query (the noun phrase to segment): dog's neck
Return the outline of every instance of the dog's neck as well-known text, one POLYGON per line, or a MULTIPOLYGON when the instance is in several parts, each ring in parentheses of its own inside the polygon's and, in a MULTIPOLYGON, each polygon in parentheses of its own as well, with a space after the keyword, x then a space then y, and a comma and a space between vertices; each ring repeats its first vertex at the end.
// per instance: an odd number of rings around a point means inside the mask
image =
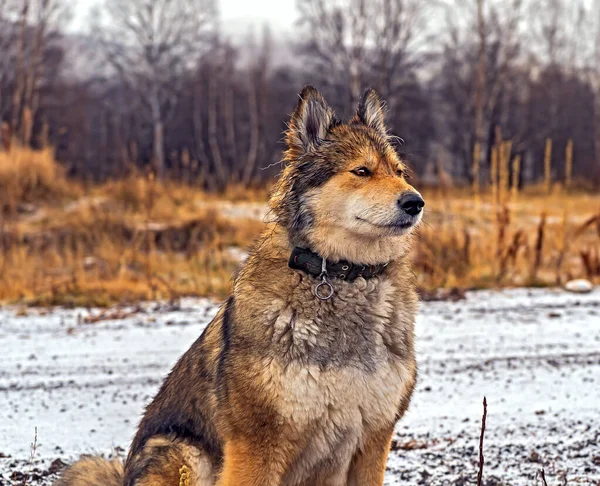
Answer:
POLYGON ((412 236, 408 235, 401 237, 380 239, 353 237, 332 234, 330 239, 314 238, 319 235, 309 235, 309 238, 291 238, 287 230, 275 222, 269 224, 254 252, 257 256, 261 256, 270 260, 275 260, 287 266, 295 247, 306 249, 330 262, 349 262, 355 265, 362 265, 381 266, 403 261, 408 257, 412 236), (342 238, 338 241, 336 237, 342 238))
POLYGON ((350 235, 342 229, 336 227, 319 230, 314 230, 298 238, 292 238, 292 245, 307 248, 330 261, 347 261, 358 264, 367 265, 381 265, 404 259, 408 255, 412 240, 412 235, 393 236, 378 238, 354 234, 350 235))
POLYGON ((346 260, 336 261, 327 260, 318 254, 306 248, 295 247, 292 251, 287 264, 290 268, 302 271, 314 277, 321 277, 326 276, 330 278, 349 281, 351 282, 360 277, 367 279, 375 277, 383 273, 388 264, 370 265, 357 262, 351 262, 346 260))
MULTIPOLYGON (((234 285, 234 292, 239 292, 240 286, 254 285, 258 282, 262 282, 275 294, 289 290, 289 286, 295 287, 301 280, 297 280, 294 275, 311 274, 305 270, 290 272, 285 270, 290 268, 289 261, 295 247, 287 230, 277 223, 270 223, 245 262, 240 269, 234 285)), ((342 261, 352 262, 354 268, 361 268, 356 272, 355 281, 351 284, 360 288, 366 280, 364 274, 359 279, 363 266, 369 265, 374 266, 380 265, 383 269, 373 281, 387 281, 407 278, 409 262, 407 254, 399 255, 397 249, 393 257, 387 262, 370 262, 363 260, 357 252, 355 258, 332 258, 328 255, 326 261, 334 262, 336 266, 332 267, 326 267, 327 271, 326 279, 322 278, 318 263, 314 269, 315 274, 318 269, 320 275, 313 275, 319 280, 330 282, 345 282, 349 280, 339 278, 340 273, 347 271, 342 269, 344 264, 337 266, 342 261)), ((323 253, 316 251, 314 247, 303 247, 315 253, 322 263, 323 253)), ((325 292, 330 284, 324 283, 321 291, 325 292)))

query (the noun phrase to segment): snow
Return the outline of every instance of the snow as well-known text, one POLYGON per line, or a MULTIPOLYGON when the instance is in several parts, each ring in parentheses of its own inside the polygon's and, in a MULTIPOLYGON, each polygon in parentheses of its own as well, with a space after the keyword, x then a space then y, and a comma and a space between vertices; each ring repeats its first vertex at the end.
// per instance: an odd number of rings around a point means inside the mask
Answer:
MULTIPOLYGON (((535 484, 537 471, 543 467, 549 484, 599 484, 600 475, 600 289, 586 295, 571 294, 561 290, 523 289, 498 292, 486 291, 468 293, 466 300, 455 302, 423 302, 417 323, 417 344, 420 378, 409 412, 399 423, 388 465, 386 485, 409 484, 475 484, 483 396, 487 396, 488 410, 484 446, 485 459, 484 484, 535 484)), ((67 463, 83 453, 112 454, 126 451, 143 409, 179 355, 190 346, 219 308, 210 300, 183 300, 178 308, 148 304, 139 312, 125 318, 85 324, 85 317, 101 311, 76 310, 27 310, 27 315, 9 306, 0 311, 0 485, 14 473, 27 470, 35 428, 39 430, 31 484, 50 484, 52 476, 47 470, 51 461, 60 458, 67 463)))

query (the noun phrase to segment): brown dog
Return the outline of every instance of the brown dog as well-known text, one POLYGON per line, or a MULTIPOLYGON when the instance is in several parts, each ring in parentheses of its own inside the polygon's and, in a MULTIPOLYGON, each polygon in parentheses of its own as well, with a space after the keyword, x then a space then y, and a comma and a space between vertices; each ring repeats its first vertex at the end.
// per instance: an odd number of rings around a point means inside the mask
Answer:
POLYGON ((407 409, 417 379, 413 340, 417 298, 408 259, 412 229, 419 223, 424 202, 406 180, 402 163, 390 143, 384 121, 384 104, 372 89, 366 92, 353 119, 341 124, 320 94, 312 86, 303 89, 286 134, 285 167, 269 203, 274 217, 235 279, 233 293, 206 330, 178 362, 145 412, 124 467, 119 463, 86 457, 67 470, 58 484, 65 486, 93 485, 160 486, 292 486, 380 486, 383 482, 386 461, 395 424, 407 409))

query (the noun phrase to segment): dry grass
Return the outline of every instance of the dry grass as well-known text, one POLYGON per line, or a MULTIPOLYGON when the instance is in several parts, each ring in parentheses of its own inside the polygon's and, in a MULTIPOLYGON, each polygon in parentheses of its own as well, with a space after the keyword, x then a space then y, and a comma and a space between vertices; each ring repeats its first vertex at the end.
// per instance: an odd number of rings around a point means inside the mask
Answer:
POLYGON ((24 182, 21 170, 10 169, 14 156, 23 170, 30 163, 38 184, 23 183, 20 189, 2 193, 2 203, 6 208, 0 221, 0 301, 19 301, 42 305, 103 306, 146 299, 174 299, 187 295, 208 295, 223 297, 229 291, 231 276, 239 261, 239 252, 253 241, 263 227, 256 204, 244 202, 245 199, 259 197, 261 191, 243 193, 235 188, 219 198, 184 185, 167 182, 163 183, 139 174, 84 191, 76 184, 66 180, 59 167, 46 152, 24 157, 26 151, 14 150, 9 154, 0 153, 0 173, 4 174, 7 188, 11 177, 24 182))
MULTIPOLYGON (((262 217, 266 209, 266 190, 249 191, 239 187, 231 188, 223 195, 208 194, 191 187, 171 182, 160 182, 139 173, 86 190, 67 179, 48 151, 34 153, 15 148, 10 154, 0 152, 0 180, 2 211, 0 215, 0 301, 17 301, 44 305, 103 306, 146 299, 175 299, 186 295, 223 297, 230 291, 231 277, 241 255, 263 228, 262 217)), ((600 196, 565 191, 556 185, 548 196, 544 185, 516 193, 502 206, 492 194, 480 191, 476 199, 466 190, 424 190, 428 210, 414 255, 416 274, 421 287, 428 290, 440 288, 481 288, 507 286, 554 285, 575 277, 600 279, 600 196)))
POLYGON ((514 286, 540 286, 559 285, 572 278, 583 277, 598 281, 600 274, 592 264, 600 246, 600 196, 583 193, 568 193, 557 187, 552 195, 544 196, 545 188, 534 187, 520 193, 518 198, 503 205, 497 204, 491 194, 484 195, 477 206, 470 195, 456 192, 424 191, 429 208, 415 254, 415 267, 420 284, 427 289, 443 287, 479 288, 514 286), (586 254, 590 262, 586 265, 586 254))
POLYGON ((80 186, 66 180, 63 168, 54 161, 51 150, 33 151, 17 147, 14 147, 9 154, 0 150, 0 179, 1 209, 3 213, 13 213, 23 209, 24 204, 41 201, 50 202, 62 201, 69 198, 78 196, 81 192, 80 186))

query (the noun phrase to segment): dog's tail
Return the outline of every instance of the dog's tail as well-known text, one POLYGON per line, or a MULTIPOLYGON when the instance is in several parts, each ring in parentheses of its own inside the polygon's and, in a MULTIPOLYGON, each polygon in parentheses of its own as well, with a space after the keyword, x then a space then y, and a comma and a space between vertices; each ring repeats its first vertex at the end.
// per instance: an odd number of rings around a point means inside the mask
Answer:
POLYGON ((107 460, 100 457, 90 456, 84 456, 65 470, 54 486, 122 486, 124 481, 124 465, 119 459, 107 460))

